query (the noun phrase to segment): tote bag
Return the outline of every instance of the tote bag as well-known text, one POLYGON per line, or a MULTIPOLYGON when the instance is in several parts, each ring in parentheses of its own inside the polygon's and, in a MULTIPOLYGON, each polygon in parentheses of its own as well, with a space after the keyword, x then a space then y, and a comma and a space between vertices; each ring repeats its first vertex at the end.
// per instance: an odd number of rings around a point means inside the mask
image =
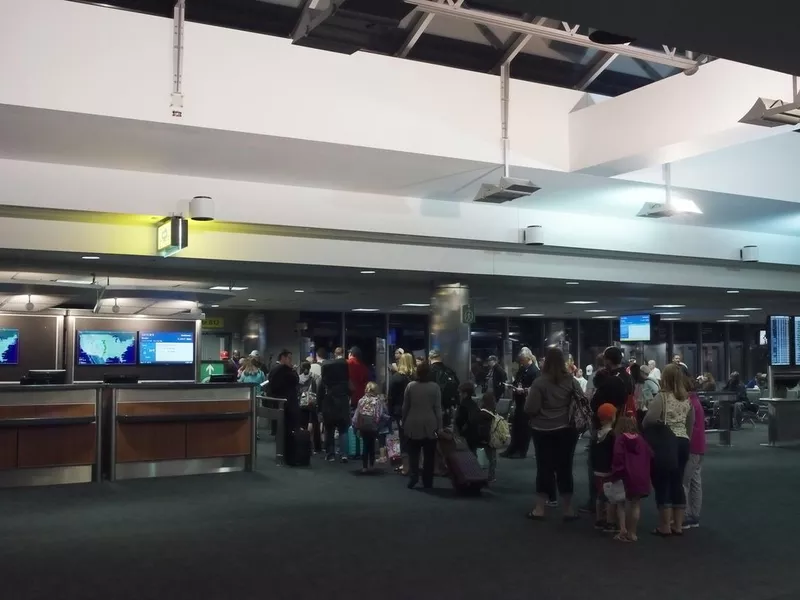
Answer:
POLYGON ((642 434, 645 439, 653 451, 653 467, 663 470, 674 470, 678 468, 678 458, 677 439, 675 435, 666 423, 666 405, 667 399, 665 394, 660 393, 662 404, 662 413, 657 422, 644 428, 642 434))

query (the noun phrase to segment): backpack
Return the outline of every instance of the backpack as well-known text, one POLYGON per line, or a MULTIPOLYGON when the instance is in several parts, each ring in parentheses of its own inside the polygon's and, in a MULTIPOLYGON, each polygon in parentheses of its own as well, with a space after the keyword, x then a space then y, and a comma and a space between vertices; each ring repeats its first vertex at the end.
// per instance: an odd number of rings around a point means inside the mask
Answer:
POLYGON ((377 431, 381 415, 380 405, 381 401, 377 396, 370 397, 366 396, 359 404, 357 424, 358 431, 377 431))
POLYGON ((441 363, 440 367, 433 369, 435 381, 440 388, 442 405, 443 409, 448 410, 459 403, 459 394, 458 389, 460 384, 457 375, 448 367, 441 363))
MULTIPOLYGON (((636 390, 635 385, 633 390, 629 389, 627 394, 623 412, 624 416, 631 416, 635 417, 637 413, 637 409, 636 390)), ((619 371, 615 376, 620 377, 619 371)))
POLYGON ((482 408, 482 412, 492 417, 491 426, 488 445, 492 448, 497 449, 505 447, 509 441, 510 437, 510 433, 509 426, 506 420, 501 417, 497 414, 482 408))
POLYGON ((591 408, 590 403, 588 399, 577 386, 577 382, 573 382, 576 384, 572 387, 571 394, 571 399, 569 407, 569 423, 581 434, 589 429, 592 419, 593 414, 591 408))

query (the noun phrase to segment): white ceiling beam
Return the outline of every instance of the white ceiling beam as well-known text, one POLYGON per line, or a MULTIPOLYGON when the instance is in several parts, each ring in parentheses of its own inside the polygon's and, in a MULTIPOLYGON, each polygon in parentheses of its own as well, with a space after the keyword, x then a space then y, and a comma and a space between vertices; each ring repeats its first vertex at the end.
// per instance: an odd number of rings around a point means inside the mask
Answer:
POLYGON ((575 87, 576 90, 584 91, 621 55, 616 53, 599 53, 592 61, 589 67, 575 87))
POLYGON ((487 42, 494 48, 498 50, 504 50, 504 45, 495 33, 487 26, 480 23, 476 23, 475 26, 487 42))
MULTIPOLYGON (((499 73, 503 66, 510 64, 513 60, 524 48, 532 38, 533 34, 527 34, 515 33, 509 41, 503 55, 493 69, 492 72, 499 73)), ((547 21, 547 17, 538 17, 531 22, 536 25, 544 26, 547 21)))
POLYGON ((329 0, 329 4, 322 9, 318 8, 321 0, 306 0, 300 17, 292 33, 292 40, 295 42, 309 35, 312 31, 335 13, 345 0, 329 0))
MULTIPOLYGON (((579 46, 608 52, 610 46, 594 42, 587 36, 576 34, 574 28, 569 31, 548 27, 526 22, 495 13, 460 7, 445 5, 429 0, 405 0, 406 3, 414 5, 429 13, 459 18, 468 21, 501 28, 523 34, 535 36, 579 46)), ((666 65, 686 71, 695 70, 698 66, 696 61, 679 55, 672 51, 658 51, 630 46, 620 46, 613 49, 621 55, 628 56, 666 65)))
MULTIPOLYGON (((416 44, 432 21, 434 15, 429 12, 423 12, 416 21, 412 27, 402 45, 395 54, 395 57, 406 58, 416 44)), ((438 3, 449 8, 460 8, 465 0, 435 0, 434 4, 438 3)))

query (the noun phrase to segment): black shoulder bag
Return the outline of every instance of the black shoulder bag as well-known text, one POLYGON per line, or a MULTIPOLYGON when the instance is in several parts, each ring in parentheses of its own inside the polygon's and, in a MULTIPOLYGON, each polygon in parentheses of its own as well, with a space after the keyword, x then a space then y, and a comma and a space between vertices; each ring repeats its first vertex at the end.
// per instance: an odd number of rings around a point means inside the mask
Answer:
POLYGON ((673 470, 678 468, 678 458, 677 439, 675 435, 666 423, 666 406, 667 400, 666 396, 663 392, 659 394, 662 399, 662 414, 657 422, 644 428, 642 434, 645 439, 650 446, 654 454, 653 461, 654 467, 663 470, 673 470))

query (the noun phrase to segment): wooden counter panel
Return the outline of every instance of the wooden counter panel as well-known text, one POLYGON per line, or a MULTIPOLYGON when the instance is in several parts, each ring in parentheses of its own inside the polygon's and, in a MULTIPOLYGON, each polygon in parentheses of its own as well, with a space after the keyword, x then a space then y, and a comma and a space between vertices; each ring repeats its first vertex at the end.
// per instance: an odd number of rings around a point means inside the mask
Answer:
POLYGON ((187 423, 186 442, 186 450, 187 458, 204 458, 228 456, 242 456, 250 453, 250 441, 252 433, 252 423, 250 419, 233 421, 216 421, 191 423, 187 423))
POLYGON ((116 423, 116 442, 117 446, 116 461, 121 463, 128 462, 183 459, 186 454, 186 425, 182 423, 150 423, 132 424, 116 423))
POLYGON ((15 469, 17 466, 17 429, 4 429, 0 431, 0 470, 15 469))
POLYGON ((14 405, 0 406, 0 419, 29 418, 52 418, 75 417, 85 417, 94 416, 96 408, 94 404, 53 404, 51 405, 14 405))
POLYGON ((250 412, 250 402, 246 400, 237 400, 235 401, 206 401, 184 402, 153 402, 121 403, 117 404, 117 414, 123 416, 135 416, 197 414, 224 413, 229 412, 250 412))
POLYGON ((18 454, 17 463, 19 468, 48 467, 58 466, 87 465, 94 464, 96 457, 96 424, 86 425, 69 425, 23 428, 17 429, 18 441, 18 454))

